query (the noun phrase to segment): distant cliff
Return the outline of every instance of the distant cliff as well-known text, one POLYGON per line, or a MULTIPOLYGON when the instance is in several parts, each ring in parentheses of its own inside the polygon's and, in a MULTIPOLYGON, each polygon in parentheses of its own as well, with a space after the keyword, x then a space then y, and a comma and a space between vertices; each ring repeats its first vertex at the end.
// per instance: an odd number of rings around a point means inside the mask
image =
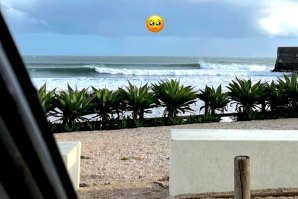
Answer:
POLYGON ((272 71, 277 72, 285 72, 294 71, 298 71, 298 47, 278 47, 277 52, 277 57, 274 70, 272 71))

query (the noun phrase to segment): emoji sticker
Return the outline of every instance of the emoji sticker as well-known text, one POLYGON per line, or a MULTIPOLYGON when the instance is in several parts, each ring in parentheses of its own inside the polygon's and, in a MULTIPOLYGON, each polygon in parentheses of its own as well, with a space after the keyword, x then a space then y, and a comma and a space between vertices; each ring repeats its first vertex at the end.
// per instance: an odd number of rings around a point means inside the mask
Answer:
POLYGON ((146 22, 147 29, 152 32, 159 32, 163 29, 164 25, 164 19, 163 21, 162 17, 155 15, 148 17, 147 21, 146 22))

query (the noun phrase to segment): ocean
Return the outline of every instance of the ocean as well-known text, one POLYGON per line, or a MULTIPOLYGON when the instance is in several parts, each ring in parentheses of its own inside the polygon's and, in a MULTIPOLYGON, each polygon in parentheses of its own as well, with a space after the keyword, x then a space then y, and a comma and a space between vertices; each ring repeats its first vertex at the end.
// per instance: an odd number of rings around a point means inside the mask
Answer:
MULTIPOLYGON (((100 88, 116 89, 128 85, 128 81, 137 86, 147 84, 158 83, 159 81, 167 79, 178 79, 182 84, 193 86, 196 90, 203 89, 207 85, 216 87, 221 84, 224 91, 228 91, 226 87, 236 77, 248 79, 249 77, 253 82, 277 80, 278 77, 282 77, 283 73, 272 72, 275 62, 275 58, 249 58, 207 57, 144 57, 140 56, 136 57, 132 56, 25 56, 24 60, 33 83, 38 88, 45 83, 47 83, 47 89, 65 90, 68 84, 73 87, 77 87, 78 89, 95 87, 100 88)), ((199 110, 203 103, 200 101, 192 106, 198 115, 199 110)), ((163 110, 157 109, 149 116, 161 116, 163 110)), ((233 112, 233 107, 229 107, 228 112, 233 112)))

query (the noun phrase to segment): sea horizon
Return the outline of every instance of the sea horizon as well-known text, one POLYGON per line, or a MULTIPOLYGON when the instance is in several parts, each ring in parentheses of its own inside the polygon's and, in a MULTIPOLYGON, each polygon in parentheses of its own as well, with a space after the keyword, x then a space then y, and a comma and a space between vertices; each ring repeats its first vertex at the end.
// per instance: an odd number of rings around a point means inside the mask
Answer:
POLYGON ((192 57, 211 58, 264 58, 275 59, 277 58, 276 54, 275 56, 219 56, 221 55, 216 56, 206 55, 207 56, 193 55, 83 55, 67 54, 63 55, 45 54, 44 55, 40 54, 32 55, 34 54, 28 54, 26 55, 22 55, 23 58, 28 57, 192 57))

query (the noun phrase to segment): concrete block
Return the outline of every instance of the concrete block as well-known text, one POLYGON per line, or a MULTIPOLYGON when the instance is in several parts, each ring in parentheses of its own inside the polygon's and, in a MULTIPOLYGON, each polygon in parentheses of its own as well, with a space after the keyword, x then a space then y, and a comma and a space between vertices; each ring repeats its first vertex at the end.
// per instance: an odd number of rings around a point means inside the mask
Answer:
POLYGON ((240 155, 246 155, 250 157, 251 173, 251 189, 255 190, 271 188, 298 188, 298 131, 290 130, 231 130, 209 129, 178 129, 174 129, 171 133, 169 177, 169 186, 170 196, 174 196, 184 194, 233 191, 234 187, 234 157, 240 155))
POLYGON ((81 142, 57 142, 58 147, 62 156, 64 162, 74 187, 77 190, 79 188, 80 178, 80 166, 81 146, 81 142))

